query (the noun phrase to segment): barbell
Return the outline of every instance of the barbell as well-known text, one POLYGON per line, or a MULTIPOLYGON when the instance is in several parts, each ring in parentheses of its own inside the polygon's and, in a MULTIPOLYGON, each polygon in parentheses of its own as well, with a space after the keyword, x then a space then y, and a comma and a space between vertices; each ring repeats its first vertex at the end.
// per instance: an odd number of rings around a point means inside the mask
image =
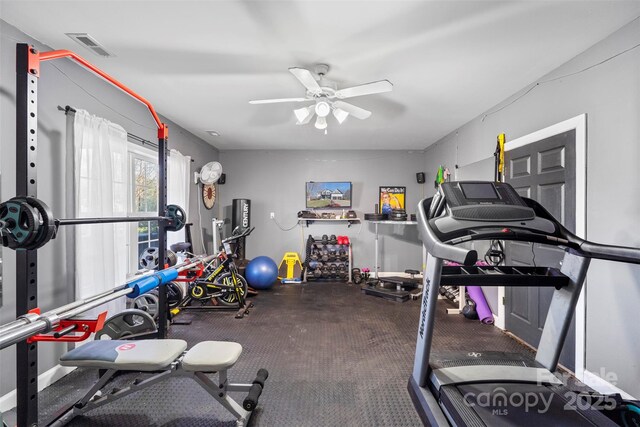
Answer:
POLYGON ((146 221, 166 221, 165 227, 166 231, 178 231, 183 228, 187 220, 185 211, 177 205, 167 205, 166 216, 144 217, 116 217, 94 218, 56 219, 47 204, 36 198, 28 196, 24 197, 15 197, 0 204, 0 238, 2 246, 14 249, 21 249, 32 250, 40 248, 56 237, 58 227, 65 225, 99 224, 146 221))
POLYGON ((14 321, 4 325, 0 325, 0 350, 40 333, 47 333, 60 325, 61 321, 71 319, 91 309, 123 296, 130 298, 135 298, 177 278, 180 272, 193 268, 199 265, 204 265, 214 259, 217 255, 198 256, 169 268, 143 275, 111 290, 73 302, 41 314, 34 312, 30 312, 19 317, 14 321))

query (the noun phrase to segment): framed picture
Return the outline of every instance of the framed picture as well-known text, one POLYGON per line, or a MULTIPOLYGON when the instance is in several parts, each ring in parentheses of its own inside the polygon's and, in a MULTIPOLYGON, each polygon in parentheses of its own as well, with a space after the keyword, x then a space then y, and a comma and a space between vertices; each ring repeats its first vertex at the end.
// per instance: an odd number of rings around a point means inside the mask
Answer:
POLYGON ((381 214, 390 214, 393 209, 405 209, 406 191, 406 187, 396 186, 381 186, 379 189, 379 209, 381 214))

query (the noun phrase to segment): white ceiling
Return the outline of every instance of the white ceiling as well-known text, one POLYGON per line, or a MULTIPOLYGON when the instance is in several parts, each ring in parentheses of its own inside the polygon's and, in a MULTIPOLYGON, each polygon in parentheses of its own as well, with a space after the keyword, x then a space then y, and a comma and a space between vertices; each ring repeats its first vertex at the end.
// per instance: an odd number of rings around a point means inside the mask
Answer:
POLYGON ((363 1, 272 1, 32 1, 0 0, 0 17, 25 32, 56 49, 72 49, 149 99, 158 111, 222 150, 243 149, 423 149, 586 49, 640 15, 640 1, 363 1), (310 125, 296 126, 292 110, 301 104, 249 105, 251 99, 304 96, 304 88, 286 69, 295 66, 311 68, 318 61, 332 66, 328 75, 340 88, 387 78, 394 84, 393 92, 350 99, 353 104, 373 111, 373 115, 363 122, 350 116, 341 126, 330 116, 327 136, 310 125), (117 57, 102 59, 63 35, 70 32, 88 32, 117 57), (210 137, 204 130, 217 130, 221 137, 210 137))

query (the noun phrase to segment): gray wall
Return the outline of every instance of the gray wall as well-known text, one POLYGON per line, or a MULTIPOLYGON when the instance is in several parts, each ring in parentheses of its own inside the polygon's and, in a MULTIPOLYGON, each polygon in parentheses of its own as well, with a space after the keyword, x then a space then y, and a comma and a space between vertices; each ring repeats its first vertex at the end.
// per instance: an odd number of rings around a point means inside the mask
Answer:
MULTIPOLYGON (((65 181, 66 162, 65 125, 65 115, 56 109, 58 105, 85 109, 92 113, 110 120, 121 125, 129 132, 151 141, 157 138, 155 124, 144 106, 70 61, 64 59, 42 64, 39 82, 39 106, 38 197, 49 204, 57 217, 68 217, 74 214, 65 212, 67 187, 65 181)), ((0 145, 2 153, 0 168, 2 172, 1 192, 3 201, 15 195, 15 46, 17 42, 28 42, 43 50, 51 50, 0 20, 0 145)), ((71 251, 66 250, 71 230, 62 229, 57 238, 39 251, 39 305, 44 311, 68 302, 73 288, 73 260, 71 251)), ((164 119, 169 126, 169 146, 193 158, 192 173, 205 163, 218 158, 218 150, 168 120, 164 119)), ((0 325, 15 318, 15 254, 9 250, 3 250, 4 263, 3 292, 3 304, 0 310, 0 325)), ((15 351, 13 347, 0 351, 0 397, 15 388, 15 351)), ((44 372, 57 364, 57 359, 65 350, 65 345, 45 343, 39 346, 40 372, 44 372)), ((191 218, 197 224, 197 205, 200 193, 194 185, 191 192, 190 205, 191 218)), ((215 212, 202 210, 207 242, 211 240, 211 218, 215 212)), ((199 232, 194 230, 195 246, 199 247, 199 232)), ((81 55, 91 59, 91 53, 82 51, 81 55)), ((142 94, 152 101, 154 94, 142 94)))
MULTIPOLYGON (((483 114, 428 148, 425 163, 430 180, 439 163, 464 166, 491 156, 495 148, 496 135, 504 131, 510 140, 587 112, 588 151, 587 157, 587 238, 606 243, 640 247, 640 167, 640 49, 634 49, 587 71, 538 86, 528 94, 502 110, 483 119, 483 114)), ((640 267, 594 260, 589 274, 586 289, 587 308, 586 353, 587 370, 599 374, 601 369, 618 375, 618 387, 640 398, 640 330, 637 326, 637 308, 640 301, 640 267)), ((640 43, 640 21, 636 20, 541 79, 546 80, 578 71, 597 63, 640 43)), ((489 112, 507 104, 529 88, 526 88, 489 112)))
MULTIPOLYGON (((407 186, 406 208, 409 213, 415 213, 415 207, 423 195, 425 185, 416 183, 415 173, 424 169, 424 154, 419 151, 223 151, 220 156, 223 167, 227 175, 227 184, 219 187, 222 205, 228 218, 233 198, 249 198, 252 204, 251 222, 256 228, 247 243, 247 257, 251 258, 259 255, 267 255, 279 263, 285 252, 296 251, 303 257, 304 240, 309 235, 348 235, 353 242, 354 266, 373 268, 374 254, 374 242, 373 225, 364 220, 363 213, 372 212, 377 201, 379 186, 390 185, 407 186), (297 227, 297 212, 305 208, 305 185, 306 181, 351 181, 353 185, 353 208, 362 222, 349 228, 341 223, 337 225, 323 225, 315 223, 306 228, 297 227), (289 231, 282 231, 268 215, 274 211, 277 221, 285 228, 293 228, 289 231)), ((382 271, 403 271, 408 268, 421 268, 421 250, 415 226, 380 225, 380 251, 383 255, 382 271)))

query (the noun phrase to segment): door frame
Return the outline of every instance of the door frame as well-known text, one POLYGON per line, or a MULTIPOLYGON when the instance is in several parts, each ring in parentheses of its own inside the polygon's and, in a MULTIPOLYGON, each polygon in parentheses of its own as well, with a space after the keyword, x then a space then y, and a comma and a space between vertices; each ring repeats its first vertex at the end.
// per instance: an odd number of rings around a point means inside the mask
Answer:
MULTIPOLYGON (((576 154, 575 165, 575 191, 575 234, 582 238, 586 238, 586 196, 587 178, 586 174, 587 164, 587 131, 586 126, 587 114, 577 116, 505 143, 505 151, 509 151, 571 130, 575 130, 575 150, 576 154)), ((585 341, 586 327, 586 286, 584 286, 578 300, 575 313, 576 322, 575 333, 575 375, 579 380, 584 381, 585 369, 585 355, 586 345, 585 341)), ((495 317, 495 325, 501 329, 505 329, 506 312, 505 299, 506 295, 505 289, 502 285, 498 290, 498 313, 495 317)))

